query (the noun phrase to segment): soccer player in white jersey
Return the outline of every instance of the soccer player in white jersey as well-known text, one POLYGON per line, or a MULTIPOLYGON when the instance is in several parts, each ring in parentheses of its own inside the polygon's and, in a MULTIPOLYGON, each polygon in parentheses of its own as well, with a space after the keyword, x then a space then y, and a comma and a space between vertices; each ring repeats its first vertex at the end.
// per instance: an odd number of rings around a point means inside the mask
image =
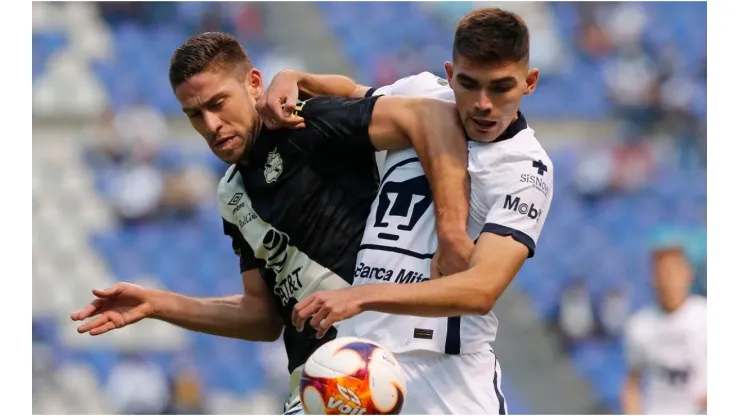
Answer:
POLYGON ((647 307, 633 316, 627 324, 625 335, 625 348, 628 365, 628 372, 622 393, 622 406, 625 414, 706 414, 707 398, 707 305, 704 297, 689 294, 693 276, 693 271, 681 247, 661 247, 653 252, 654 275, 653 280, 657 302, 656 306, 647 307), (647 389, 641 392, 641 384, 647 389))
POLYGON ((277 117, 285 117, 278 108, 284 103, 288 112, 299 89, 304 93, 349 95, 378 94, 430 96, 456 101, 460 120, 469 138, 470 211, 468 221, 469 245, 474 246, 468 270, 430 280, 430 269, 437 243, 431 193, 414 151, 389 152, 383 170, 381 187, 366 225, 352 288, 315 293, 296 305, 293 323, 300 329, 307 322, 322 333, 337 322, 340 336, 356 336, 374 340, 392 351, 404 367, 407 377, 407 396, 403 412, 409 414, 504 414, 508 411, 501 390, 501 371, 492 347, 499 323, 491 310, 527 258, 533 256, 553 196, 553 165, 519 110, 521 99, 535 90, 539 71, 529 68, 529 34, 526 24, 516 15, 493 7, 474 11, 457 23, 452 61, 445 64, 447 81, 425 72, 374 91, 343 77, 287 73, 277 78, 273 95, 269 91, 261 110, 277 117))

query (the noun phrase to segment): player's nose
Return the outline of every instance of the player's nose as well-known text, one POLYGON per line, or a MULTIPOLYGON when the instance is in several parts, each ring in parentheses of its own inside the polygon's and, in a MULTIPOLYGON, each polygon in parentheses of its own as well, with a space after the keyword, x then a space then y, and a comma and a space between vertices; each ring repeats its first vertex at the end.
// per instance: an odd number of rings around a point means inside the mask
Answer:
POLYGON ((482 89, 476 97, 474 104, 475 110, 478 112, 488 112, 492 111, 493 107, 493 103, 484 89, 482 89))
POLYGON ((223 123, 219 116, 215 112, 205 111, 203 113, 203 117, 205 125, 209 132, 213 133, 217 133, 220 129, 222 127, 223 123))

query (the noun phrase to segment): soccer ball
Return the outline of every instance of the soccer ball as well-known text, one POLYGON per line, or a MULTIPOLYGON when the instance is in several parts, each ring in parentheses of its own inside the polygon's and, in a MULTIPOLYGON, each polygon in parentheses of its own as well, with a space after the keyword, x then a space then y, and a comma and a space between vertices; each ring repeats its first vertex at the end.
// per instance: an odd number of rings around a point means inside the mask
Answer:
POLYGON ((300 392, 302 404, 306 414, 347 415, 396 415, 400 413, 404 403, 406 388, 404 373, 400 365, 389 351, 377 344, 367 340, 351 337, 342 337, 324 344, 311 355, 304 366, 300 382, 300 392))

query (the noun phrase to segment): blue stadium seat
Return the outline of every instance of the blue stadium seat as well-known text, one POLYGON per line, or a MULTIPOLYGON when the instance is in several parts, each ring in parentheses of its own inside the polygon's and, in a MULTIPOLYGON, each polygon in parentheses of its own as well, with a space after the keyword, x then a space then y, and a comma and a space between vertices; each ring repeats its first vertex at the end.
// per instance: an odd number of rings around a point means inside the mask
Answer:
POLYGON ((48 59, 65 47, 68 41, 67 37, 64 33, 56 32, 42 32, 32 34, 32 79, 35 81, 45 70, 48 59))

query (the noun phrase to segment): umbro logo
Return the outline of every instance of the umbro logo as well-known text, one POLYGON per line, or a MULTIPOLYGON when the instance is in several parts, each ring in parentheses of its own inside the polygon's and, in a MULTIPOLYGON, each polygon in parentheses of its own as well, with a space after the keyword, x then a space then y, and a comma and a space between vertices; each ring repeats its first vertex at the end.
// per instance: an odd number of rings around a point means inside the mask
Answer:
POLYGON ((243 196, 243 193, 235 193, 231 200, 229 201, 228 205, 235 206, 233 205, 237 205, 243 196))

